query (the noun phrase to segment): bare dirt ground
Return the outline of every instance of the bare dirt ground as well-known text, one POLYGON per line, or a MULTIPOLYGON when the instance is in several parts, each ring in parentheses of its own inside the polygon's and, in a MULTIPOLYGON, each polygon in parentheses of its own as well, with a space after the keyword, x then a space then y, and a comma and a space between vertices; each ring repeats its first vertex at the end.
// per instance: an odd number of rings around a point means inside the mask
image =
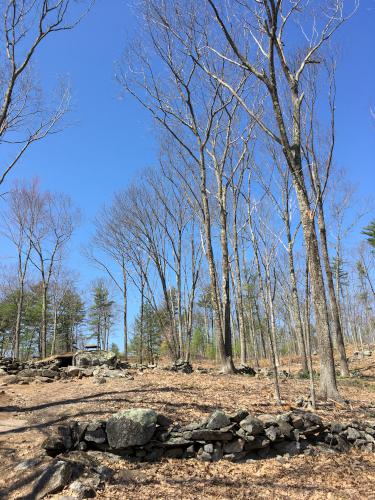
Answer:
MULTIPOLYGON (((289 379, 281 382, 283 409, 274 405, 272 380, 237 375, 227 376, 214 373, 185 375, 159 370, 149 370, 142 372, 134 371, 134 380, 111 379, 104 385, 95 385, 93 378, 58 381, 49 384, 7 385, 0 388, 0 493, 0 498, 23 498, 38 469, 18 471, 17 465, 27 459, 43 456, 41 444, 53 425, 69 420, 96 420, 107 417, 120 410, 135 407, 151 408, 170 417, 177 422, 186 423, 208 414, 218 407, 230 413, 241 408, 256 413, 275 413, 291 409, 297 397, 308 395, 308 384, 307 380, 289 379)), ((108 464, 117 473, 96 496, 100 499, 271 499, 347 499, 352 498, 375 499, 375 454, 353 451, 347 454, 322 454, 318 456, 299 456, 288 459, 272 459, 240 464, 230 463, 223 460, 216 463, 205 463, 195 459, 188 460, 168 459, 155 463, 132 463, 115 456, 108 464)), ((328 421, 364 420, 375 421, 375 363, 370 358, 356 365, 367 378, 354 378, 340 381, 340 389, 344 397, 350 400, 350 406, 346 407, 329 402, 318 407, 317 413, 328 421)), ((52 498, 61 498, 63 492, 52 498)))

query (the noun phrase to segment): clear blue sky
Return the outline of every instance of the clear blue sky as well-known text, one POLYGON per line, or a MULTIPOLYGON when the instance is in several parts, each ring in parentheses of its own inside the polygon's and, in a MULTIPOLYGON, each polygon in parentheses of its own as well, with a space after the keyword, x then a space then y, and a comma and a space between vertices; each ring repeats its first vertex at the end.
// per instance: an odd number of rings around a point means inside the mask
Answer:
MULTIPOLYGON (((122 50, 131 33, 134 23, 133 15, 125 0, 98 0, 91 13, 73 32, 54 35, 37 55, 37 72, 43 87, 49 92, 55 87, 61 77, 69 79, 72 88, 74 109, 69 118, 73 125, 60 134, 50 137, 33 147, 8 178, 8 186, 14 178, 40 177, 42 188, 67 193, 82 210, 84 219, 70 247, 69 266, 79 271, 82 287, 100 274, 88 264, 80 253, 80 249, 89 239, 91 231, 90 223, 102 204, 110 201, 114 191, 127 185, 138 170, 155 163, 157 151, 149 115, 130 98, 120 99, 121 90, 115 79, 115 63, 121 56, 122 50)), ((342 53, 337 72, 337 136, 336 163, 348 171, 350 179, 357 185, 361 198, 375 196, 375 119, 370 116, 370 108, 375 108, 375 0, 362 0, 360 10, 353 19, 343 27, 336 38, 342 53)), ((134 313, 135 301, 131 306, 134 313)))

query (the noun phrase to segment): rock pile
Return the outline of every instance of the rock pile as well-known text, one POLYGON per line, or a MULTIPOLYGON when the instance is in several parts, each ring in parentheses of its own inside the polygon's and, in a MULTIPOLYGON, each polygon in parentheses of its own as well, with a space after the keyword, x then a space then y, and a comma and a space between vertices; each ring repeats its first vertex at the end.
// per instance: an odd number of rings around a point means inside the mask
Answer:
POLYGON ((51 382, 62 377, 62 373, 64 369, 60 360, 56 359, 45 361, 36 361, 26 362, 14 361, 10 358, 0 358, 0 375, 8 375, 7 382, 10 383, 27 383, 33 380, 41 382, 51 382))
POLYGON ((14 375, 18 373, 18 372, 26 367, 26 364, 8 357, 0 357, 0 375, 4 375, 6 374, 10 375, 14 375))
POLYGON ((182 373, 189 374, 193 372, 193 368, 191 364, 189 362, 181 360, 178 360, 180 361, 176 361, 170 368, 167 368, 171 371, 179 372, 182 373))
POLYGON ((357 351, 353 352, 353 354, 349 359, 349 361, 356 361, 364 359, 365 357, 369 357, 372 356, 372 351, 370 350, 363 350, 361 351, 357 351))
POLYGON ((43 447, 49 455, 54 456, 72 450, 99 450, 111 452, 125 457, 153 461, 164 457, 173 458, 196 458, 209 462, 224 459, 234 462, 274 457, 287 454, 291 456, 302 452, 309 453, 322 449, 337 451, 347 451, 351 446, 368 451, 375 451, 375 424, 353 422, 346 424, 334 422, 328 425, 324 425, 321 418, 314 413, 296 410, 278 415, 265 414, 257 416, 251 415, 246 411, 240 411, 232 415, 228 415, 218 409, 203 421, 181 426, 171 423, 167 418, 148 409, 133 409, 117 413, 108 420, 88 423, 78 422, 58 426, 55 433, 45 441, 43 447))
POLYGON ((45 360, 25 362, 14 361, 10 358, 0 358, 0 376, 7 376, 4 380, 5 383, 16 384, 27 384, 31 382, 46 383, 61 379, 92 377, 99 379, 112 378, 126 378, 133 379, 124 368, 128 365, 118 361, 115 353, 102 351, 94 353, 89 353, 78 351, 76 355, 72 356, 74 362, 79 363, 73 366, 65 366, 64 360, 58 357, 53 357, 45 360))
POLYGON ((102 351, 97 350, 93 351, 78 351, 74 354, 73 359, 73 365, 77 367, 83 368, 99 366, 104 366, 109 367, 116 368, 118 363, 118 359, 115 352, 107 351, 102 351))
POLYGON ((236 371, 236 373, 242 374, 244 375, 255 376, 257 372, 256 371, 255 369, 247 365, 241 365, 236 371))

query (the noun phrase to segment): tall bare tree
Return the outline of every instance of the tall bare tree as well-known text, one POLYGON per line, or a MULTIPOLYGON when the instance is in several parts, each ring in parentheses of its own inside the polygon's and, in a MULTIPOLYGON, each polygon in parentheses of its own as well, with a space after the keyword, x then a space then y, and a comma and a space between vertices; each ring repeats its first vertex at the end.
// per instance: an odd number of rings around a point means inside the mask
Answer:
POLYGON ((73 208, 71 200, 66 196, 58 194, 35 192, 30 192, 28 195, 28 203, 31 204, 39 203, 41 207, 41 215, 34 226, 27 228, 28 234, 32 247, 32 253, 30 259, 39 272, 42 286, 42 312, 40 338, 40 355, 45 358, 47 351, 47 334, 48 290, 56 263, 62 258, 62 251, 72 235, 79 216, 78 211, 73 208))
MULTIPOLYGON (((301 121, 301 110, 304 104, 305 91, 303 78, 309 65, 316 64, 323 55, 323 50, 327 42, 344 22, 352 15, 353 11, 347 12, 344 0, 332 2, 328 0, 319 3, 320 11, 315 10, 315 5, 308 1, 286 2, 279 0, 260 0, 254 5, 252 1, 238 2, 233 9, 226 11, 215 0, 207 0, 211 8, 223 37, 231 50, 231 54, 222 51, 222 45, 212 36, 207 45, 209 51, 215 53, 220 60, 230 61, 234 69, 247 72, 258 83, 268 98, 270 114, 269 120, 260 119, 251 103, 241 97, 228 79, 223 79, 207 67, 210 76, 216 79, 237 97, 252 119, 256 119, 260 129, 280 148, 291 174, 298 202, 310 269, 312 295, 320 348, 320 388, 322 397, 341 399, 337 388, 326 296, 321 262, 319 254, 319 243, 315 226, 315 211, 313 201, 309 195, 303 160, 303 131, 301 121), (290 27, 293 22, 300 26, 301 34, 297 40, 290 37, 290 27)), ((354 1, 354 10, 358 2, 354 1)))
POLYGON ((70 101, 70 93, 68 87, 63 86, 60 91, 60 95, 56 103, 52 103, 49 111, 43 102, 41 91, 33 74, 33 63, 41 45, 45 45, 50 38, 52 34, 73 29, 81 20, 93 4, 93 0, 80 3, 73 0, 7 0, 2 2, 3 10, 1 34, 2 44, 0 59, 0 145, 9 147, 0 167, 0 185, 4 182, 5 178, 30 146, 35 142, 44 138, 49 134, 57 131, 57 126, 68 109, 70 101))
POLYGON ((30 184, 22 184, 16 183, 7 195, 7 209, 1 214, 2 224, 2 234, 9 239, 16 248, 17 252, 17 274, 18 278, 17 291, 17 313, 14 331, 13 347, 13 355, 16 360, 19 356, 21 327, 24 299, 25 284, 28 267, 32 250, 32 242, 29 237, 30 231, 34 231, 35 226, 39 223, 42 216, 42 207, 43 203, 38 195, 39 189, 37 180, 33 180, 30 184))

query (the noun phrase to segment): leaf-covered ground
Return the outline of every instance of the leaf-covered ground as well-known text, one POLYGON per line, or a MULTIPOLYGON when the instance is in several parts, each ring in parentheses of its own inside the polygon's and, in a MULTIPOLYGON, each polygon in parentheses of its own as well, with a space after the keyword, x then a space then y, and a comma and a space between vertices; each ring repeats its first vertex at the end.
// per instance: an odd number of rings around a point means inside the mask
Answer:
MULTIPOLYGON (((119 410, 134 407, 152 408, 181 423, 205 416, 218 407, 230 413, 241 408, 256 413, 280 412, 292 408, 296 399, 308 393, 308 381, 294 378, 282 381, 281 386, 284 408, 274 406, 272 380, 252 378, 240 375, 228 376, 211 373, 178 374, 158 369, 141 372, 134 371, 134 380, 116 379, 99 386, 95 384, 92 378, 68 381, 59 381, 48 384, 10 385, 0 387, 0 490, 5 498, 22 498, 33 478, 32 471, 15 471, 18 463, 41 455, 40 445, 52 426, 69 419, 90 420, 105 418, 119 410)), ((169 459, 153 464, 131 463, 117 457, 105 459, 116 472, 115 476, 97 496, 101 499, 234 499, 263 498, 324 499, 375 498, 375 454, 352 451, 348 454, 322 454, 317 457, 300 456, 289 459, 273 459, 241 464, 235 464, 224 461, 216 463, 204 463, 194 459, 188 460, 169 459)), ((374 368, 370 359, 358 364, 366 378, 353 378, 340 381, 341 392, 350 402, 349 408, 330 402, 319 406, 317 411, 325 420, 375 420, 375 395, 374 368)))

